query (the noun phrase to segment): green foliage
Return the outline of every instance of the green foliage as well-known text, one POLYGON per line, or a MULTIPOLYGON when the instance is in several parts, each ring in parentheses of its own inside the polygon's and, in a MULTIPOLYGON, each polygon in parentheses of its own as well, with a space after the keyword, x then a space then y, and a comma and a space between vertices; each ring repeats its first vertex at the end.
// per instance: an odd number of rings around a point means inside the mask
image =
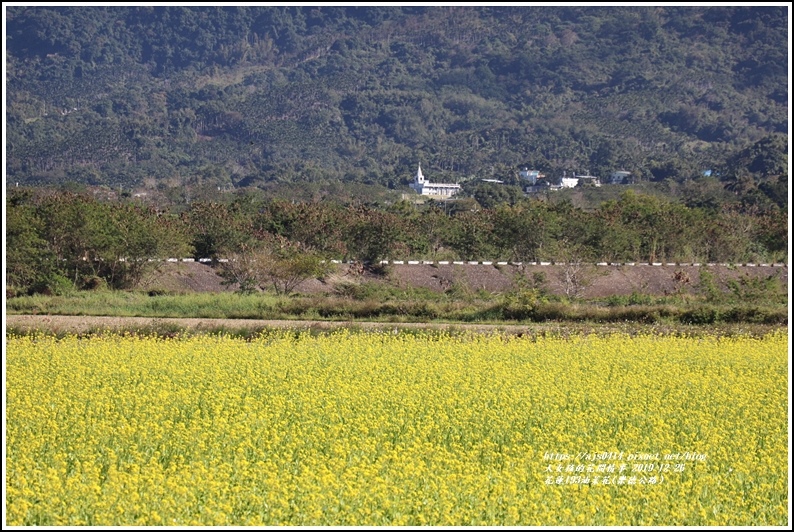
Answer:
POLYGON ((248 294, 272 287, 278 295, 290 295, 301 282, 311 278, 321 279, 335 271, 335 265, 324 260, 321 255, 304 249, 283 239, 274 238, 255 247, 242 246, 238 252, 231 253, 220 266, 219 271, 226 285, 237 285, 237 293, 248 294))
POLYGON ((144 274, 155 266, 155 260, 185 253, 190 249, 179 226, 166 217, 161 217, 154 211, 128 204, 110 205, 85 196, 70 193, 56 194, 12 194, 7 204, 8 240, 7 271, 10 284, 33 291, 63 292, 67 286, 94 288, 101 285, 117 288, 130 288, 135 286, 144 274))
POLYGON ((54 274, 56 267, 54 256, 47 247, 47 242, 41 237, 42 221, 37 215, 34 208, 28 202, 30 197, 26 194, 12 193, 7 197, 5 234, 6 238, 6 267, 7 283, 11 286, 22 288, 27 288, 33 285, 46 286, 47 280, 54 274))
MULTIPOLYGON (((685 303, 619 304, 605 307, 597 302, 571 303, 541 296, 531 290, 508 295, 495 301, 491 298, 463 300, 448 293, 440 294, 420 289, 400 289, 396 287, 362 283, 356 286, 348 285, 335 294, 319 296, 217 293, 200 293, 152 296, 139 292, 102 291, 94 292, 77 292, 66 290, 62 295, 13 297, 7 304, 8 313, 68 315, 101 315, 163 317, 263 319, 346 320, 356 319, 395 322, 426 322, 432 320, 451 322, 541 322, 640 323, 702 325, 730 323, 779 325, 788 323, 787 310, 783 304, 750 304, 740 303, 718 304, 705 302, 685 303)), ((155 321, 140 331, 165 329, 177 326, 155 321)), ((174 328, 169 333, 179 332, 174 328)))
POLYGON ((75 285, 71 280, 60 274, 54 272, 47 275, 38 276, 30 286, 30 293, 38 293, 46 295, 59 296, 65 296, 75 292, 75 285))
POLYGON ((701 306, 694 309, 684 312, 680 318, 682 323, 697 325, 704 325, 716 323, 721 315, 717 308, 701 306))
POLYGON ((686 181, 719 166, 729 181, 741 167, 755 176, 772 176, 786 166, 780 147, 787 144, 787 13, 784 6, 588 7, 493 7, 180 6, 11 6, 7 13, 7 172, 9 180, 30 184, 58 184, 69 178, 90 185, 132 188, 151 180, 171 180, 191 190, 306 182, 323 185, 340 181, 403 189, 418 158, 439 176, 463 181, 484 178, 505 180, 505 187, 481 187, 473 193, 483 207, 516 200, 516 169, 530 163, 555 178, 563 172, 589 169, 601 177, 617 169, 631 170, 638 179, 686 181))
POLYGON ((478 204, 484 208, 494 208, 502 204, 507 204, 512 205, 519 201, 523 196, 522 190, 518 186, 485 182, 481 182, 469 187, 464 187, 464 191, 470 194, 476 200, 478 204))
POLYGON ((254 237, 251 222, 248 216, 233 207, 229 208, 224 205, 212 202, 198 202, 192 205, 188 213, 184 218, 193 237, 192 243, 195 259, 205 258, 216 259, 227 253, 253 244, 254 237))
MULTIPOLYGON (((780 262, 788 252, 787 221, 777 210, 746 210, 737 206, 715 213, 709 208, 689 206, 630 190, 590 211, 575 207, 571 202, 526 200, 492 209, 464 210, 449 215, 433 204, 416 208, 406 203, 389 206, 341 205, 330 202, 289 202, 242 195, 229 202, 195 202, 177 217, 146 207, 132 198, 120 201, 101 201, 85 194, 39 190, 10 193, 7 202, 7 271, 9 287, 22 292, 44 287, 53 274, 63 276, 80 289, 101 278, 109 288, 133 288, 162 259, 193 254, 195 258, 234 259, 222 266, 228 281, 245 293, 270 287, 280 292, 291 292, 298 281, 327 274, 319 266, 323 260, 340 259, 359 261, 370 273, 379 270, 383 259, 554 261, 564 265, 560 279, 534 279, 534 290, 551 281, 561 286, 570 297, 577 297, 595 278, 594 262, 780 262), (278 281, 256 273, 266 263, 278 281)), ((712 289, 705 269, 699 284, 700 291, 717 302, 723 295, 712 289)), ((736 285, 750 294, 754 287, 736 285)))
POLYGON ((611 307, 628 306, 638 306, 642 305, 646 306, 654 304, 655 298, 648 294, 644 294, 636 291, 634 291, 629 295, 613 295, 606 298, 606 304, 611 307))
POLYGON ((294 247, 287 247, 279 249, 267 264, 267 275, 277 294, 288 295, 304 280, 312 278, 322 279, 334 271, 334 265, 322 259, 320 255, 304 252, 294 247))
POLYGON ((764 277, 758 277, 749 275, 746 273, 737 279, 732 279, 727 282, 728 287, 737 302, 748 303, 784 303, 786 299, 786 294, 780 281, 777 277, 772 275, 764 277))
POLYGON ((773 134, 765 137, 752 145, 741 150, 732 156, 728 162, 729 171, 746 170, 759 178, 775 177, 788 174, 788 140, 786 136, 781 134, 773 134))
POLYGON ((350 256, 367 264, 378 264, 382 259, 396 258, 391 254, 398 250, 397 243, 405 241, 408 236, 405 232, 406 228, 397 216, 364 207, 347 210, 351 217, 347 224, 348 230, 345 236, 345 246, 350 256))
POLYGON ((701 293, 706 299, 706 301, 713 303, 718 303, 725 300, 725 295, 717 285, 714 275, 711 271, 704 267, 699 268, 699 281, 696 286, 701 293))

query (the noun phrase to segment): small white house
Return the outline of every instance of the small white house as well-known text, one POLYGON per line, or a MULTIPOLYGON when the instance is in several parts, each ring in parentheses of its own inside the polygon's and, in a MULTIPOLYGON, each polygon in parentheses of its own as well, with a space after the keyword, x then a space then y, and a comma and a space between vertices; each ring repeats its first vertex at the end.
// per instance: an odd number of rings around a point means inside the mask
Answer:
POLYGON ((587 186, 591 186, 600 187, 601 185, 599 177, 588 175, 575 175, 574 177, 583 185, 587 186))
POLYGON ((561 179, 561 187, 564 188, 573 188, 577 186, 579 182, 579 178, 575 177, 564 177, 562 178, 561 179))
POLYGON ((450 197, 460 192, 461 188, 460 184, 432 183, 425 180, 421 168, 421 164, 419 164, 417 173, 415 177, 414 182, 410 184, 410 187, 415 190, 418 194, 427 196, 450 197))

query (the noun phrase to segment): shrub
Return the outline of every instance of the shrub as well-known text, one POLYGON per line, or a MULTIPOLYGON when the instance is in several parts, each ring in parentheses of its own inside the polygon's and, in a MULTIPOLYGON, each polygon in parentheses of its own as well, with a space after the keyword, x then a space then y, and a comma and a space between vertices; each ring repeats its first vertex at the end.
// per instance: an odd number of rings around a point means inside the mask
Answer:
POLYGON ((107 281, 103 278, 98 276, 89 276, 84 278, 82 284, 83 289, 95 291, 104 290, 108 290, 108 285, 107 281))
POLYGON ((734 306, 723 313, 722 317, 723 321, 733 323, 752 323, 773 325, 778 324, 786 324, 788 321, 788 313, 780 309, 763 309, 756 307, 748 307, 734 306))
POLYGON ((37 281, 32 287, 30 291, 33 294, 37 294, 63 296, 72 293, 75 289, 73 282, 60 274, 54 273, 46 277, 37 281))
POLYGON ((779 279, 773 275, 765 277, 757 277, 751 276, 746 273, 737 280, 731 280, 727 283, 729 288, 737 300, 743 302, 782 302, 781 296, 784 296, 779 279))
POLYGON ((697 286, 699 290, 705 297, 708 302, 715 303, 721 302, 725 299, 725 295, 718 287, 713 273, 707 269, 702 267, 699 271, 699 282, 697 286))
POLYGON ((650 305, 654 303, 653 297, 647 294, 644 294, 633 291, 628 298, 628 305, 650 305))
POLYGON ((708 307, 699 307, 685 312, 678 318, 682 323, 695 325, 712 324, 719 320, 719 313, 716 308, 708 307))

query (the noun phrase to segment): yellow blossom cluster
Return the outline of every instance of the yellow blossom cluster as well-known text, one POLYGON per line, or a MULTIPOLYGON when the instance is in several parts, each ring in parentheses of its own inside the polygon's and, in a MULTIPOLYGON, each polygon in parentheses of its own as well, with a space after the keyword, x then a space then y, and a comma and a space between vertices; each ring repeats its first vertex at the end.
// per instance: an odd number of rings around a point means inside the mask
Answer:
POLYGON ((764 337, 582 336, 567 338, 435 333, 367 333, 343 331, 321 335, 293 331, 265 333, 253 340, 204 335, 170 338, 103 335, 89 338, 36 336, 7 337, 7 525, 785 525, 787 521, 787 334, 784 330, 764 337))

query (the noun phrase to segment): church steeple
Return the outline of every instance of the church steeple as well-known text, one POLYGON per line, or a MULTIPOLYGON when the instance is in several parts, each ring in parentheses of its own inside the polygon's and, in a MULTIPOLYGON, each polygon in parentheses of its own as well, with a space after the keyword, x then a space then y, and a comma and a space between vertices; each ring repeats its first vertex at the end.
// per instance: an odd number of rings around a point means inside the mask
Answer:
POLYGON ((421 167, 421 163, 419 163, 418 168, 417 175, 416 173, 415 181, 418 183, 423 183, 424 181, 424 177, 422 173, 421 167))

